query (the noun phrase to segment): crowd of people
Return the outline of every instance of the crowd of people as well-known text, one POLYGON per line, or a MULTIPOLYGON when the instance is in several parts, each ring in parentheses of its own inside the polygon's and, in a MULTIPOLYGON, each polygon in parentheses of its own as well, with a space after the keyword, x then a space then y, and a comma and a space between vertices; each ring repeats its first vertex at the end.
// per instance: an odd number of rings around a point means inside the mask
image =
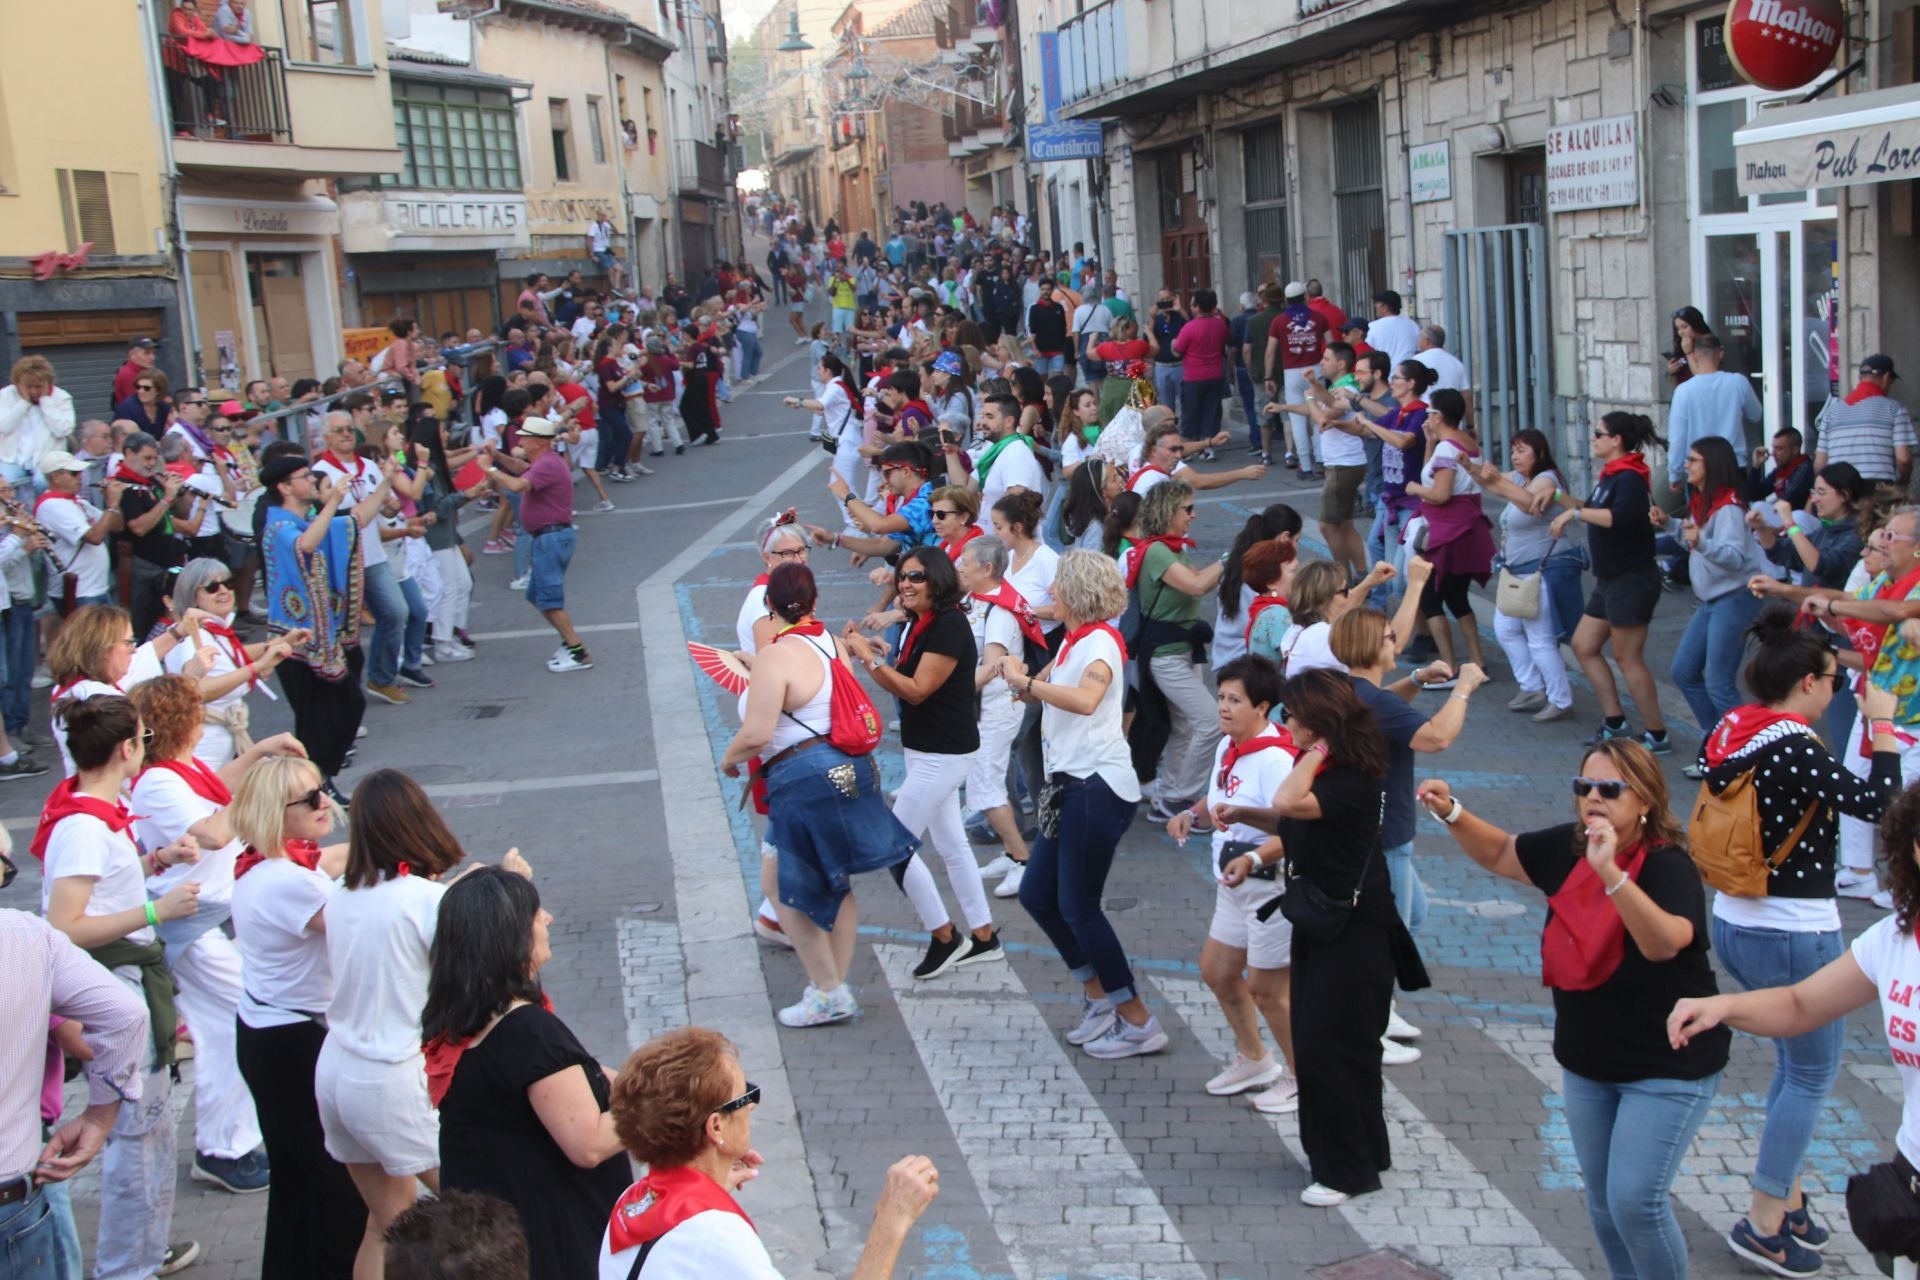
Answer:
MULTIPOLYGON (((824 289, 832 318, 805 329, 809 393, 784 398, 825 452, 826 494, 767 523, 737 625, 741 724, 719 761, 766 817, 756 935, 793 951, 807 982, 777 1021, 799 1030, 855 1017, 856 876, 886 869, 927 936, 915 981, 1007 959, 1006 930, 1045 940, 1079 1001, 1064 1041, 1107 1061, 1163 1052, 1172 1042, 1103 903, 1124 840, 1142 816, 1181 845, 1203 836, 1214 901, 1198 963, 1235 1046, 1204 1089, 1298 1121, 1314 1207, 1375 1192, 1392 1161, 1383 1070, 1423 1056, 1394 993, 1425 990, 1426 896, 1413 852, 1424 814, 1474 863, 1545 896, 1541 951, 1567 1118, 1599 1247, 1614 1277, 1684 1277, 1688 1256, 1667 1193, 1732 1055, 1730 1026, 1772 1039, 1776 1071, 1734 1252, 1776 1275, 1814 1275, 1833 1228, 1800 1179, 1842 1053, 1841 1017, 1877 994, 1899 1027, 1920 963, 1920 508, 1904 500, 1914 439, 1880 354, 1822 419, 1815 457, 1792 428, 1750 451, 1751 394, 1696 311, 1676 313, 1668 439, 1642 414, 1599 415, 1584 498, 1545 432, 1523 430, 1488 457, 1464 367, 1386 291, 1362 328, 1310 281, 1269 285, 1228 318, 1207 289, 1138 317, 1097 261, 1029 251, 1020 214, 905 209, 883 244, 768 201, 771 285, 746 266, 627 295, 531 276, 498 334, 426 340, 403 318, 377 361, 344 363, 336 386, 246 385, 235 400, 170 387, 142 342, 116 380, 117 421, 80 423, 45 360, 23 359, 0 394, 0 480, 8 486, 0 779, 40 774, 28 689, 50 688, 49 738, 64 769, 29 847, 42 866, 41 918, 0 910, 9 1041, 0 1238, 44 1250, 46 1277, 75 1274, 80 1248, 64 1183, 97 1155, 102 1197, 95 1275, 172 1275, 200 1254, 171 1233, 176 1136, 168 1101, 183 1037, 193 1045, 194 1179, 268 1198, 262 1277, 405 1276, 426 1255, 464 1274, 629 1280, 644 1267, 777 1275, 734 1191, 760 1175, 748 1065, 717 1031, 682 1027, 602 1066, 543 994, 554 923, 519 852, 476 866, 416 781, 382 768, 342 792, 368 705, 434 687, 427 666, 473 658, 463 504, 492 508, 484 553, 515 555, 515 584, 559 637, 551 672, 593 665, 564 602, 576 510, 667 452, 721 439, 720 405, 759 375, 761 317, 824 289), (1571 764, 1569 822, 1516 833, 1424 756, 1450 751, 1494 670, 1474 610, 1487 608, 1514 687, 1505 709, 1547 724, 1573 715, 1567 643, 1605 716, 1571 764), (1669 671, 1703 733, 1690 825, 1657 757, 1673 752, 1646 649, 1653 611, 1673 591, 1696 597, 1669 671), (1262 477, 1276 437, 1287 466, 1321 485, 1316 512, 1276 502, 1250 515, 1218 555, 1195 545, 1196 492, 1262 477), (866 570, 878 595, 853 619, 823 617, 815 558, 839 553, 866 570), (294 730, 254 741, 247 706, 275 676, 294 730), (1870 898, 1891 914, 1846 945, 1839 897, 1870 898), (86 1110, 61 1124, 67 1060, 88 1078, 86 1110), (875 753, 893 732, 905 765, 889 792, 875 753), (1236 441, 1222 410, 1237 395, 1251 433, 1236 441), (1666 488, 1655 485, 1647 450, 1666 446, 1666 488), (1629 729, 1615 665, 1643 725, 1629 729)), ((911 1156, 888 1170, 858 1277, 889 1275, 910 1227, 939 1191, 933 1164, 911 1156)), ((1920 1107, 1901 1124, 1901 1160, 1920 1160, 1920 1107)), ((1912 1097, 1920 1059, 1895 1052, 1912 1097)))

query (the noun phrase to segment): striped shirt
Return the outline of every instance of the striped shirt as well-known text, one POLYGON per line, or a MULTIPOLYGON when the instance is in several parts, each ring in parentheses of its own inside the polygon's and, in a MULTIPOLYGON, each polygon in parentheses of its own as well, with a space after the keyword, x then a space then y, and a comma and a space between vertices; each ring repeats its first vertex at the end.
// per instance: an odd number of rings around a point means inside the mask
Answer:
POLYGON ((1898 475, 1895 447, 1914 448, 1917 442, 1915 429, 1905 404, 1885 394, 1867 396, 1852 404, 1837 396, 1829 401, 1819 421, 1818 451, 1825 455, 1826 464, 1848 462, 1867 480, 1893 481, 1898 475))

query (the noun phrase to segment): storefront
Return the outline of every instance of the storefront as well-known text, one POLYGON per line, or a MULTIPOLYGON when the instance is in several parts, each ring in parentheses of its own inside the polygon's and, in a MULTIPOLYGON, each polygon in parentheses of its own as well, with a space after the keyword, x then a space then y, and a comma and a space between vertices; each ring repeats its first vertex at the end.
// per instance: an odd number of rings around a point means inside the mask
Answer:
POLYGON ((342 240, 358 325, 379 327, 400 316, 416 319, 430 336, 476 328, 490 332, 498 321, 499 256, 523 256, 530 243, 526 200, 518 194, 383 189, 342 195, 342 240))
POLYGON ((237 390, 247 378, 279 376, 291 379, 331 376, 339 358, 341 324, 331 245, 341 226, 336 202, 320 195, 243 199, 184 193, 178 199, 181 229, 185 235, 204 385, 237 390))

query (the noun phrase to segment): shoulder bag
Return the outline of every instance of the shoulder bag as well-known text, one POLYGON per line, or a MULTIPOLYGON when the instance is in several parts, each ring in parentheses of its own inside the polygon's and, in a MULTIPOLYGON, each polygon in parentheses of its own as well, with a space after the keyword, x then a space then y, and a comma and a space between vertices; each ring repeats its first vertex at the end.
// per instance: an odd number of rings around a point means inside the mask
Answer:
POLYGON ((1517 575, 1503 565, 1498 576, 1495 604, 1497 613, 1519 620, 1534 620, 1540 615, 1543 585, 1544 567, 1558 541, 1556 537, 1551 540, 1541 558, 1539 568, 1527 575, 1517 575))
POLYGON ((1844 1196, 1855 1237, 1871 1252, 1887 1254, 1899 1258, 1920 1258, 1920 1176, 1904 1156, 1896 1152, 1894 1161, 1874 1165, 1848 1179, 1844 1196))
MULTIPOLYGON (((1274 909, 1278 909, 1299 934, 1313 941, 1330 943, 1339 939, 1359 901, 1367 873, 1381 847, 1377 833, 1350 896, 1344 899, 1329 895, 1310 879, 1295 872, 1291 859, 1287 859, 1283 893, 1278 899, 1263 906, 1255 914, 1264 921, 1274 909)), ((1381 798, 1381 820, 1384 821, 1385 793, 1381 798)))

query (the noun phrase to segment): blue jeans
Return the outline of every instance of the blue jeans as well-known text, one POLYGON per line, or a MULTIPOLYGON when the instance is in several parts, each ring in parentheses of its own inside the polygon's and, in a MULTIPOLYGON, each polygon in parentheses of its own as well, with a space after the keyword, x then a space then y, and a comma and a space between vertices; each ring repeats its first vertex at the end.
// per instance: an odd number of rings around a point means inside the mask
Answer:
POLYGON ((424 654, 424 642, 429 619, 424 594, 414 577, 398 581, 408 609, 400 666, 413 671, 420 671, 424 654))
POLYGON ((1363 440, 1363 446, 1367 460, 1367 474, 1362 488, 1368 505, 1376 508, 1380 505, 1382 488, 1384 483, 1382 457, 1384 442, 1370 433, 1363 440))
POLYGON ((1737 679, 1743 652, 1745 631, 1757 615, 1763 602, 1744 589, 1736 589, 1709 601, 1698 602, 1675 651, 1671 666, 1671 677, 1684 696, 1703 734, 1710 732, 1719 719, 1742 702, 1737 679))
POLYGON ((32 699, 31 681, 36 661, 36 631, 34 613, 31 603, 20 601, 11 605, 0 618, 0 653, 4 658, 4 675, 0 677, 0 717, 10 735, 26 729, 30 719, 32 699))
POLYGON ((1052 354, 1036 354, 1033 360, 1033 369, 1044 377, 1057 373, 1065 373, 1067 357, 1063 352, 1052 354))
POLYGON ((529 544, 531 563, 530 581, 525 591, 525 598, 542 612, 565 609, 564 588, 565 575, 575 548, 576 532, 571 526, 544 533, 537 538, 522 534, 521 542, 529 544))
MULTIPOLYGON (((1376 564, 1384 560, 1394 564, 1396 568, 1404 568, 1405 552, 1400 540, 1412 513, 1411 509, 1397 511, 1390 509, 1385 500, 1376 502, 1375 516, 1367 538, 1367 554, 1370 562, 1376 564)), ((1371 590, 1368 601, 1370 607, 1386 612, 1391 612, 1392 589, 1390 584, 1380 584, 1371 590)))
POLYGON ((68 1257, 68 1245, 47 1186, 36 1190, 23 1200, 0 1209, 0 1272, 10 1280, 66 1280, 80 1270, 79 1256, 68 1257))
POLYGON ((1598 1082, 1566 1069, 1562 1089, 1566 1119, 1585 1186, 1590 1218, 1613 1280, 1684 1280, 1688 1270, 1686 1242, 1674 1216, 1670 1191, 1677 1170, 1713 1100, 1719 1074, 1701 1080, 1649 1079, 1625 1083, 1598 1082))
MULTIPOLYGON (((1773 1040, 1776 1065, 1767 1100, 1767 1113, 1751 1184, 1756 1191, 1781 1199, 1788 1198, 1802 1165, 1821 1107, 1839 1072, 1846 1027, 1841 1018, 1796 1037, 1773 1040)), ((1846 947, 1840 931, 1796 932, 1738 926, 1716 916, 1711 920, 1712 944, 1727 972, 1747 990, 1788 986, 1810 977, 1842 954, 1846 947)))
POLYGON ((1263 437, 1261 419, 1258 413, 1259 403, 1250 373, 1245 366, 1241 365, 1235 369, 1235 385, 1248 426, 1250 448, 1256 452, 1260 451, 1263 437))
POLYGON ((1225 377, 1194 381, 1185 381, 1181 384, 1180 423, 1182 436, 1189 440, 1207 440, 1220 430, 1227 386, 1225 377))
POLYGON ((1413 863, 1413 845, 1410 841, 1404 844, 1384 849, 1382 854, 1388 869, 1396 908, 1410 934, 1419 934, 1428 911, 1428 898, 1423 884, 1413 863))
POLYGON ((739 350, 739 379, 744 381, 758 376, 763 353, 758 334, 735 330, 735 340, 739 350))
MULTIPOLYGON (((367 683, 390 687, 396 678, 407 624, 407 602, 389 564, 384 562, 364 567, 364 596, 376 622, 367 640, 367 683)), ((364 532, 371 537, 375 530, 369 529, 364 532)))
POLYGON ((1182 381, 1182 365, 1178 362, 1166 364, 1156 362, 1151 365, 1153 385, 1157 402, 1176 409, 1180 406, 1182 381))
POLYGON ((1044 930, 1077 981, 1098 980, 1108 999, 1117 1005, 1133 999, 1136 993, 1126 955, 1101 906, 1104 888, 1119 841, 1133 821, 1138 803, 1119 798, 1097 774, 1062 795, 1058 836, 1041 836, 1031 847, 1029 863, 1019 889, 1020 904, 1044 930))

